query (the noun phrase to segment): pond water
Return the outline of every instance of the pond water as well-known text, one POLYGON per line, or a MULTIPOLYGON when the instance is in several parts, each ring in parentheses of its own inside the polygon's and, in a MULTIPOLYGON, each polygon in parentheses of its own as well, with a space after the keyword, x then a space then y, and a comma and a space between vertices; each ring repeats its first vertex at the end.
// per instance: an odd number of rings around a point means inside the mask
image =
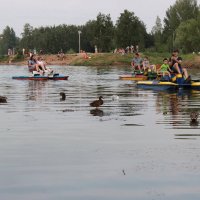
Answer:
MULTIPOLYGON (((190 112, 200 111, 200 91, 180 91, 172 93, 138 89, 134 82, 118 80, 119 75, 129 71, 129 69, 116 67, 87 67, 53 66, 54 70, 63 74, 69 75, 69 81, 28 81, 14 80, 10 77, 17 75, 28 75, 27 66, 0 66, 0 95, 8 97, 8 104, 0 104, 0 199, 5 200, 19 199, 24 200, 95 200, 146 200, 153 199, 196 200, 200 198, 200 126, 198 122, 191 123, 190 112), (97 110, 89 106, 90 102, 97 99, 100 95, 104 97, 104 105, 97 110), (66 101, 60 101, 60 92, 66 92, 66 101), (113 99, 113 95, 117 95, 119 99, 113 99)), ((192 72, 194 78, 200 78, 200 72, 192 72)))

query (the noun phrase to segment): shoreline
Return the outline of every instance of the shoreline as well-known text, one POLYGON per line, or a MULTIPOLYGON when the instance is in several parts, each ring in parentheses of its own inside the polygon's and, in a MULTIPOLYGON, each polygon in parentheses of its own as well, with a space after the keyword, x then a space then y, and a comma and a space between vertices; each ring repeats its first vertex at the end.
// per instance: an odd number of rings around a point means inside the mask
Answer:
MULTIPOLYGON (((109 66, 128 67, 131 65, 131 61, 133 57, 133 54, 125 54, 125 55, 110 53, 92 53, 84 54, 86 53, 82 53, 78 54, 64 54, 61 58, 59 55, 51 54, 38 55, 38 56, 42 56, 45 61, 46 61, 47 65, 73 66, 100 66, 98 67, 109 66)), ((185 58, 183 62, 183 66, 189 68, 191 68, 200 69, 200 56, 198 55, 189 54, 187 55, 183 55, 185 58)), ((26 66, 29 58, 27 55, 24 59, 16 60, 15 57, 8 58, 4 60, 0 61, 0 65, 15 65, 19 66, 21 65, 26 66)), ((163 54, 153 53, 141 53, 142 57, 146 56, 146 54, 149 58, 151 62, 151 64, 162 64, 162 60, 163 54)))
MULTIPOLYGON (((36 55, 36 57, 39 56, 44 57, 42 58, 46 61, 47 65, 69 65, 70 63, 73 59, 72 57, 74 57, 77 55, 64 55, 64 57, 62 58, 60 58, 56 55, 51 55, 46 54, 42 55, 36 55)), ((19 60, 14 60, 14 58, 9 58, 8 60, 0 62, 0 65, 18 65, 16 66, 23 65, 27 65, 27 63, 29 59, 29 57, 27 56, 22 60, 23 59, 19 60)))

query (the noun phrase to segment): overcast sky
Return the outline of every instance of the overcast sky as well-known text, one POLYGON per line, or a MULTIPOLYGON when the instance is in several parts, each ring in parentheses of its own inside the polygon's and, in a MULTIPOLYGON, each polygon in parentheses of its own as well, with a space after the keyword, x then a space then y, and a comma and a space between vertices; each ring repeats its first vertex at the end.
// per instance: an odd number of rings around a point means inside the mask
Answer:
POLYGON ((7 25, 13 28, 18 37, 22 33, 24 24, 28 23, 34 27, 46 26, 53 25, 66 24, 83 25, 89 20, 95 19, 99 12, 106 14, 110 14, 113 22, 115 23, 120 14, 126 9, 132 12, 143 21, 147 28, 147 31, 150 32, 152 28, 155 24, 156 16, 158 16, 163 20, 167 9, 174 4, 176 0, 32 0, 34 1, 26 0, 0 0, 0 34, 7 25))

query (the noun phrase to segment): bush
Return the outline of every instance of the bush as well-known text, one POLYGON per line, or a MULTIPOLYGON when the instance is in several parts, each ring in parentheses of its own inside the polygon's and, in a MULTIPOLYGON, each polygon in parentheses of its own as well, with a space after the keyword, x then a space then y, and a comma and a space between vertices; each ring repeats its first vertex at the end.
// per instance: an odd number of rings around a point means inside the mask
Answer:
POLYGON ((72 54, 76 53, 73 49, 69 49, 67 52, 67 54, 72 54))
POLYGON ((6 55, 0 55, 0 62, 3 62, 8 61, 9 57, 6 55))
POLYGON ((17 53, 12 60, 13 61, 19 61, 24 60, 24 56, 22 54, 18 53, 17 53))

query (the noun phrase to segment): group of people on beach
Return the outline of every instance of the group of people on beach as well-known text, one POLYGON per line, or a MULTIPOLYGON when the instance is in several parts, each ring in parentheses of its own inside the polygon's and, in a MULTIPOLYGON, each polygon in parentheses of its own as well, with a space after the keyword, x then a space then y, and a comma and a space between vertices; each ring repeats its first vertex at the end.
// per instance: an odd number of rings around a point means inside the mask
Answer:
POLYGON ((156 72, 160 75, 164 76, 166 75, 170 77, 171 79, 171 74, 179 74, 183 75, 187 83, 188 82, 190 81, 190 77, 188 74, 187 69, 182 67, 182 59, 183 58, 179 57, 179 52, 178 50, 174 50, 170 58, 164 58, 163 60, 163 64, 157 69, 155 65, 151 65, 149 60, 147 56, 143 59, 141 58, 139 53, 135 53, 135 57, 132 60, 131 65, 134 70, 144 71, 151 71, 156 72))
POLYGON ((113 53, 118 53, 122 55, 128 54, 131 53, 138 53, 139 51, 139 45, 133 46, 134 45, 129 45, 131 46, 127 46, 124 50, 124 48, 116 48, 113 53))
POLYGON ((28 61, 28 65, 29 71, 34 73, 34 74, 38 73, 38 74, 42 75, 46 73, 50 74, 53 73, 53 70, 49 68, 46 66, 46 62, 44 60, 41 56, 39 56, 36 58, 37 57, 33 54, 32 54, 29 59, 28 61))

